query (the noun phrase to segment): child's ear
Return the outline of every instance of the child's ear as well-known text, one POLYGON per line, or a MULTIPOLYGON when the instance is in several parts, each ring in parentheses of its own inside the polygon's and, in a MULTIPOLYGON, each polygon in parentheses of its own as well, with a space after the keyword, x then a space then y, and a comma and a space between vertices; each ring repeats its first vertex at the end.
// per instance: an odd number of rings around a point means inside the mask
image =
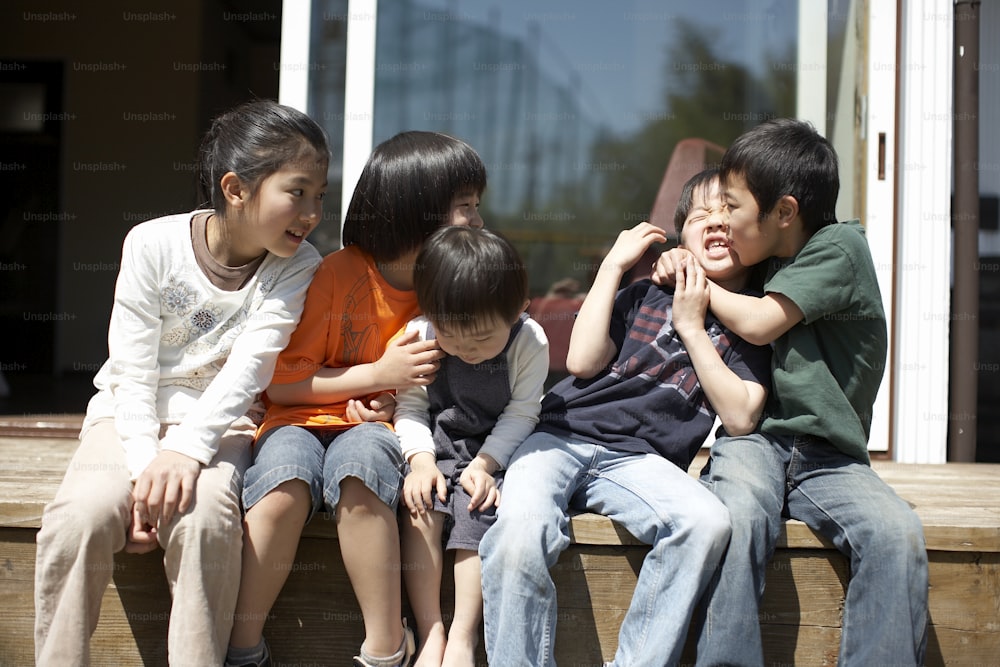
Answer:
POLYGON ((236 209, 240 209, 247 204, 249 196, 249 191, 245 186, 239 176, 230 171, 226 173, 221 177, 220 182, 223 195, 228 205, 236 209))
POLYGON ((530 304, 530 299, 526 299, 523 304, 522 307, 521 312, 523 312, 527 310, 530 304))
POLYGON ((799 216, 799 206, 796 198, 791 195, 784 195, 778 202, 776 208, 779 223, 789 224, 799 216))

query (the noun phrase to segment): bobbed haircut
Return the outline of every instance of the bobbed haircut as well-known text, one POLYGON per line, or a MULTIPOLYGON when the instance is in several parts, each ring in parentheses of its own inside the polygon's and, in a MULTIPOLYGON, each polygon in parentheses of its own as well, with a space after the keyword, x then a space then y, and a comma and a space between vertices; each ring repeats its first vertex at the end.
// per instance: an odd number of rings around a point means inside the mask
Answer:
POLYGON ((839 192, 839 175, 837 154, 827 139, 820 135, 809 122, 787 118, 768 120, 738 137, 725 153, 720 164, 720 175, 724 187, 732 176, 742 176, 755 200, 762 217, 771 212, 782 197, 788 195, 795 197, 806 231, 811 233, 828 224, 836 222, 836 203, 839 192))
POLYGON ((440 133, 423 131, 408 131, 396 135, 377 146, 365 165, 345 215, 342 237, 344 247, 356 245, 370 254, 377 261, 393 260, 418 247, 440 226, 447 223, 452 200, 455 196, 470 193, 481 194, 486 188, 486 168, 477 152, 463 141, 440 133))
POLYGON ((706 195, 713 181, 719 178, 719 167, 712 166, 707 168, 691 177, 683 186, 674 214, 674 223, 677 236, 680 242, 684 225, 694 203, 694 195, 701 190, 706 195))
POLYGON ((414 287, 420 309, 432 324, 462 331, 474 331, 484 322, 514 322, 523 310, 529 293, 526 269, 518 252, 508 240, 493 231, 468 227, 448 226, 439 229, 428 238, 417 258, 414 273, 414 287))
POLYGON ((329 163, 330 151, 326 134, 322 128, 306 114, 268 99, 257 99, 237 106, 215 118, 202 140, 199 151, 198 172, 199 198, 219 214, 224 214, 226 202, 222 191, 221 178, 228 172, 233 172, 247 185, 252 196, 266 177, 297 161, 311 160, 329 163))

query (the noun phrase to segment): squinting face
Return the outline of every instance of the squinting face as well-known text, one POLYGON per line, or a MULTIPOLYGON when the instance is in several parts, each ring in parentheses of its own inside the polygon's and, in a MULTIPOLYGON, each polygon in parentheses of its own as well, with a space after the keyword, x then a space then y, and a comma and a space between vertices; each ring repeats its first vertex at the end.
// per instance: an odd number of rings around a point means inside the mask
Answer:
POLYGON ((695 258, 703 268, 707 277, 721 284, 726 283, 734 279, 742 279, 746 271, 739 258, 732 250, 728 234, 728 213, 722 198, 718 179, 713 179, 706 187, 696 188, 692 198, 692 205, 681 232, 681 243, 695 258))
POLYGON ((476 228, 480 228, 484 227, 484 222, 479 213, 480 198, 478 193, 473 192, 455 196, 451 203, 449 211, 449 220, 448 224, 454 226, 466 226, 476 228))
POLYGON ((470 329, 451 327, 437 323, 434 326, 438 343, 440 347, 446 354, 459 357, 465 363, 473 365, 492 359, 502 352, 509 338, 512 324, 500 321, 492 320, 488 322, 476 323, 480 325, 470 329))
POLYGON ((774 254, 771 243, 775 236, 768 233, 770 219, 761 220, 759 208, 755 199, 747 187, 745 179, 739 175, 729 175, 723 196, 728 212, 729 234, 732 249, 744 266, 751 266, 774 254))
POLYGON ((294 255, 300 244, 320 222, 327 185, 327 165, 325 161, 304 159, 274 172, 263 180, 254 196, 251 208, 256 214, 246 229, 245 241, 248 245, 264 249, 280 257, 289 257, 294 255))

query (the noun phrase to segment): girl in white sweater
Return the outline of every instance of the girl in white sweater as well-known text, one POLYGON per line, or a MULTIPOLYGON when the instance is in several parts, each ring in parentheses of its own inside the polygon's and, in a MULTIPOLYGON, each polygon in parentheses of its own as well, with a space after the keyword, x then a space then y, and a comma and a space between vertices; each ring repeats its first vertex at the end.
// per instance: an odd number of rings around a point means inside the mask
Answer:
POLYGON ((90 637, 97 625, 103 593, 115 570, 114 554, 122 550, 141 553, 161 547, 172 599, 167 648, 171 665, 222 665, 239 587, 242 536, 240 498, 243 473, 250 461, 250 446, 261 411, 257 396, 269 384, 278 353, 284 348, 300 317, 306 289, 321 257, 304 239, 320 223, 330 153, 324 131, 303 113, 264 99, 242 105, 216 118, 202 143, 199 156, 200 186, 209 207, 149 221, 133 227, 125 239, 109 329, 109 359, 99 371, 76 452, 54 501, 46 508, 37 540, 35 649, 38 665, 89 665, 90 637))

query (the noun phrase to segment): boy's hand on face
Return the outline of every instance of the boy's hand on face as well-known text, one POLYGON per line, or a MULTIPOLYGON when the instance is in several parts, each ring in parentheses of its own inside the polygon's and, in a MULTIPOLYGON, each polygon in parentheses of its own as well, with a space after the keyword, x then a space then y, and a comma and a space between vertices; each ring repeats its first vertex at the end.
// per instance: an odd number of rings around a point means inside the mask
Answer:
POLYGON ((692 259, 682 264, 676 269, 675 278, 676 282, 672 310, 672 319, 674 328, 683 340, 689 334, 703 331, 705 319, 710 299, 710 288, 703 269, 700 264, 692 259))
POLYGON ((185 513, 194 497, 194 487, 201 469, 200 462, 184 454, 169 450, 162 450, 138 477, 133 488, 134 514, 133 531, 148 527, 155 529, 161 524, 166 525, 171 521, 175 513, 185 513))
POLYGON ((666 236, 663 230, 647 222, 642 222, 632 228, 620 232, 614 244, 603 260, 602 268, 614 269, 623 273, 633 267, 651 245, 655 243, 662 243, 666 241, 666 236))
POLYGON ((434 455, 427 452, 419 452, 410 459, 411 472, 404 478, 403 493, 403 500, 412 516, 418 516, 433 508, 433 494, 436 489, 440 502, 445 502, 447 498, 446 479, 437 467, 434 455))
POLYGON ((687 263, 697 263, 693 255, 683 247, 675 247, 661 254, 654 264, 651 279, 654 284, 671 287, 676 285, 676 276, 687 263))
POLYGON ((410 331, 390 341, 380 359, 373 365, 381 386, 399 389, 411 386, 426 386, 432 382, 439 366, 438 361, 445 356, 435 340, 420 341, 418 332, 410 331))

